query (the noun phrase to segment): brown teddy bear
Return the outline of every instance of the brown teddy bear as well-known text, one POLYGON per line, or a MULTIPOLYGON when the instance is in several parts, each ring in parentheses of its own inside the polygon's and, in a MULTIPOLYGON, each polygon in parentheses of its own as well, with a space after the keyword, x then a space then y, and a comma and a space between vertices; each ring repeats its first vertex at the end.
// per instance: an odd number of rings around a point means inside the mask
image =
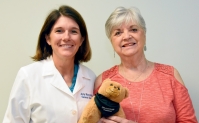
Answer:
POLYGON ((111 79, 107 79, 103 81, 101 86, 98 91, 98 93, 94 96, 92 98, 88 103, 84 109, 84 110, 78 122, 79 123, 97 123, 101 117, 108 117, 113 115, 125 118, 125 115, 122 108, 121 108, 119 103, 125 98, 127 97, 129 93, 126 87, 123 87, 120 83, 113 81, 109 80, 111 79))

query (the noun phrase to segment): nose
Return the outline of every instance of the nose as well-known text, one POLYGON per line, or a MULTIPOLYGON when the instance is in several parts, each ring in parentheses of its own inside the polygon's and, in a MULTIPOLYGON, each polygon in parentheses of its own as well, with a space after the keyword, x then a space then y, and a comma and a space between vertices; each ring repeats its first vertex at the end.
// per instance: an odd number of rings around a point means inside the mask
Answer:
POLYGON ((126 41, 127 41, 131 38, 133 37, 131 35, 128 31, 124 31, 123 35, 123 39, 121 40, 126 41))
POLYGON ((62 40, 65 40, 66 41, 70 39, 70 36, 69 31, 65 31, 62 36, 62 40))

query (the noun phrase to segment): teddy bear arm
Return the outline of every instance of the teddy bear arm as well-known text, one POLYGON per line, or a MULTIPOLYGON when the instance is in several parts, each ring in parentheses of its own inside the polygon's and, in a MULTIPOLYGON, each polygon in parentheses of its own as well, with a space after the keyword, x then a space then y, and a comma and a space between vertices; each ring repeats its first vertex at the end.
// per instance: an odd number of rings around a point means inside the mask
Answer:
POLYGON ((101 117, 101 114, 96 105, 94 100, 94 96, 88 103, 84 109, 84 110, 78 122, 79 123, 97 123, 101 117))
POLYGON ((118 112, 113 115, 118 116, 123 118, 126 118, 125 114, 122 108, 120 107, 118 112))

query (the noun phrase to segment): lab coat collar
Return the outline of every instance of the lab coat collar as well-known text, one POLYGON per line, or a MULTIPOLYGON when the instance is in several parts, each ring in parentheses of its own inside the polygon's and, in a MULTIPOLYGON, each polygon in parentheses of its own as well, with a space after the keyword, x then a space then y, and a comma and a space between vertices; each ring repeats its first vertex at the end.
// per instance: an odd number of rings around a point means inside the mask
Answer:
POLYGON ((79 63, 79 68, 76 80, 76 84, 73 92, 75 94, 76 93, 87 84, 86 83, 85 81, 88 81, 92 79, 89 77, 89 74, 87 70, 86 72, 85 66, 84 66, 80 64, 79 63))
POLYGON ((71 92, 69 88, 66 84, 58 70, 56 68, 53 61, 52 57, 51 57, 49 58, 48 59, 43 61, 44 63, 43 72, 42 70, 42 75, 43 77, 47 76, 52 77, 51 82, 50 82, 53 86, 62 91, 72 96, 80 90, 87 84, 84 82, 92 79, 89 77, 89 73, 86 71, 85 66, 84 66, 80 64, 79 63, 79 68, 76 80, 76 83, 73 93, 71 92))
POLYGON ((52 57, 51 57, 47 58, 47 59, 42 62, 44 62, 44 66, 42 70, 42 76, 54 75, 53 74, 55 73, 55 69, 56 69, 54 65, 54 63, 52 57))

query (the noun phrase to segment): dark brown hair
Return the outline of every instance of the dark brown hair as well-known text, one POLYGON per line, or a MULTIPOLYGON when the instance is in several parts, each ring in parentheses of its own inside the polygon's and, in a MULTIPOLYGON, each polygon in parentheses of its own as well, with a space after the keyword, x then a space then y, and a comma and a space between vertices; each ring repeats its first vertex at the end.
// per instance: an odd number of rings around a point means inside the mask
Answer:
POLYGON ((44 23, 39 35, 38 42, 36 50, 36 54, 31 58, 35 61, 39 61, 45 59, 50 56, 52 55, 52 50, 51 46, 47 43, 45 36, 50 34, 51 31, 53 26, 58 19, 63 15, 64 16, 69 17, 75 21, 78 25, 80 29, 80 34, 81 32, 82 37, 84 37, 84 40, 78 50, 75 56, 75 63, 82 62, 86 62, 90 60, 91 58, 91 50, 89 42, 87 30, 86 25, 83 18, 82 17, 75 9, 69 6, 65 5, 63 5, 57 10, 53 10, 47 17, 44 23))

